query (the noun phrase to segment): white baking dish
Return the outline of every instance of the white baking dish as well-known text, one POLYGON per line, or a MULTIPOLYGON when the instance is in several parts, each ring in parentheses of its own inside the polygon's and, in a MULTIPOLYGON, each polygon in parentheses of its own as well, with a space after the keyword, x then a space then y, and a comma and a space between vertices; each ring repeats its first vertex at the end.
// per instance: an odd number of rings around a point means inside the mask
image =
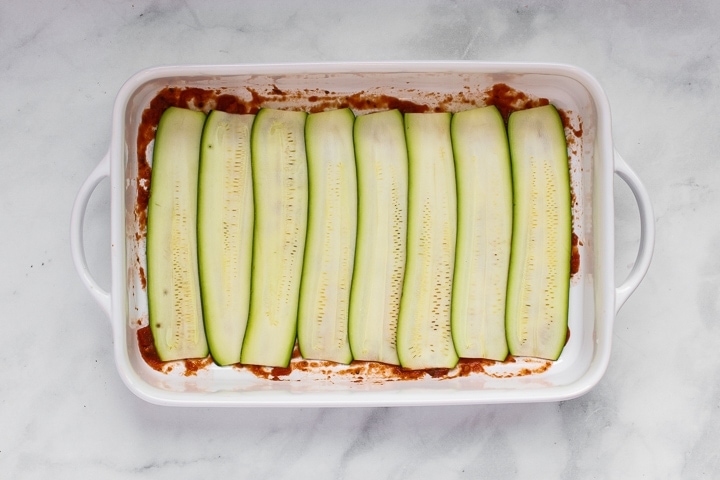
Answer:
POLYGON ((610 357, 613 324, 616 313, 640 283, 649 267, 654 243, 654 226, 651 204, 641 181, 613 149, 609 104, 599 84, 583 70, 565 65, 446 62, 424 63, 368 63, 203 66, 178 66, 147 69, 130 78, 118 93, 113 112, 112 135, 109 151, 82 185, 73 208, 71 224, 72 253, 80 278, 111 319, 116 366, 125 384, 140 397, 155 404, 197 406, 371 406, 468 404, 553 401, 578 397, 593 387, 604 374, 610 357), (579 238, 580 269, 572 278, 569 327, 571 334, 560 360, 550 363, 529 359, 483 364, 482 371, 463 376, 404 380, 358 367, 361 372, 345 366, 317 365, 295 370, 290 376, 269 379, 241 368, 207 365, 195 372, 185 371, 182 361, 160 372, 145 362, 138 347, 137 330, 147 324, 147 297, 143 287, 144 243, 135 215, 138 170, 137 137, 142 113, 159 91, 167 86, 221 89, 226 93, 247 96, 249 87, 258 92, 296 92, 285 105, 307 107, 313 95, 381 94, 432 104, 444 103, 448 109, 469 108, 465 101, 499 83, 536 98, 545 98, 565 112, 577 136, 571 144, 571 168, 574 196, 573 228, 579 238), (110 293, 99 287, 86 266, 82 236, 83 216, 92 191, 106 176, 110 179, 112 287, 110 293), (629 277, 617 288, 614 273, 613 174, 618 174, 629 186, 638 202, 641 226, 640 250, 629 277))

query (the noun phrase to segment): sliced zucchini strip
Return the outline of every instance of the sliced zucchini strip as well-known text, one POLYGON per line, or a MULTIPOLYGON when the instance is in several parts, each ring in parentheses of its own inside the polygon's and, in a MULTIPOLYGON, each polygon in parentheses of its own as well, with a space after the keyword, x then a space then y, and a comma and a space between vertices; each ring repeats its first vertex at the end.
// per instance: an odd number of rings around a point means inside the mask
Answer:
POLYGON ((261 109, 256 116, 252 131, 252 174, 255 197, 255 220, 251 282, 250 313, 241 355, 241 363, 246 364, 286 367, 290 361, 296 338, 298 304, 307 226, 308 206, 308 177, 304 133, 307 113, 272 109, 261 109))
POLYGON ((349 108, 310 114, 305 124, 305 136, 309 182, 309 213, 299 305, 298 322, 298 344, 302 358, 331 361, 346 364, 351 363, 352 357, 348 337, 349 300, 354 262, 357 224, 357 185, 353 137, 354 114, 349 108))
POLYGON ((407 260, 399 318, 397 344, 399 359, 402 366, 409 369, 452 368, 457 364, 458 357, 453 344, 451 332, 451 300, 455 255, 457 223, 455 172, 450 131, 451 113, 412 113, 405 115, 405 125, 409 162, 409 192, 407 260))
POLYGON ((163 114, 159 122, 154 145, 150 195, 148 207, 147 234, 147 260, 148 264, 147 281, 150 325, 159 358, 163 361, 207 357, 208 349, 203 322, 198 270, 196 225, 197 217, 197 191, 199 160, 199 148, 205 117, 204 113, 170 106, 163 114))
POLYGON ((452 306, 452 329, 454 344, 459 357, 504 360, 508 353, 505 328, 505 309, 512 229, 512 181, 507 136, 504 120, 495 105, 460 112, 453 115, 451 130, 455 162, 458 194, 458 231, 452 306))
POLYGON ((558 358, 566 342, 571 252, 571 198, 567 148, 563 125, 557 110, 551 105, 511 113, 508 125, 509 141, 512 163, 514 200, 513 233, 506 316, 507 335, 510 353, 517 356, 528 356, 554 360, 558 358))
POLYGON ((254 115, 231 114, 219 111, 211 111, 206 121, 202 138, 198 195, 198 242, 201 291, 206 333, 212 358, 218 365, 227 365, 240 362, 241 349, 247 323, 249 307, 254 209, 251 168, 251 155, 250 138, 254 115))
POLYGON ((397 329, 406 259, 408 172, 408 165, 403 116, 397 109, 359 116, 355 121, 354 136, 358 181, 358 225, 355 267, 351 292, 349 326, 349 338, 354 359, 381 362, 395 365, 399 364, 396 345, 397 329))

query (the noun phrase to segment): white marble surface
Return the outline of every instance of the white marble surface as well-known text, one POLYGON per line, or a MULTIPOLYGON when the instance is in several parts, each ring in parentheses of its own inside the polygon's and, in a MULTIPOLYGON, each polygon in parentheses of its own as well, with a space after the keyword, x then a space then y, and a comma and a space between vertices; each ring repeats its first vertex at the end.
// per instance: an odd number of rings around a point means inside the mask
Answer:
MULTIPOLYGON (((688 2, 663 1, 539 2, 535 0, 474 2, 218 2, 33 0, 0 3, 0 334, 0 479, 141 478, 501 478, 718 478, 720 472, 720 225, 717 212, 720 208, 720 4, 712 0, 688 2), (161 64, 425 59, 564 62, 584 67, 602 83, 612 105, 615 146, 646 184, 655 208, 657 239, 654 260, 647 277, 616 318, 610 367, 598 386, 578 399, 559 403, 435 408, 289 409, 184 409, 153 406, 138 399, 123 385, 114 367, 110 323, 79 281, 72 264, 69 246, 69 214, 80 184, 105 153, 110 139, 110 114, 117 89, 135 71, 161 64)), ((105 183, 93 195, 86 217, 85 239, 88 261, 103 286, 109 287, 109 189, 105 183)), ((637 209, 627 186, 616 180, 616 272, 621 278, 630 270, 640 233, 637 209)))

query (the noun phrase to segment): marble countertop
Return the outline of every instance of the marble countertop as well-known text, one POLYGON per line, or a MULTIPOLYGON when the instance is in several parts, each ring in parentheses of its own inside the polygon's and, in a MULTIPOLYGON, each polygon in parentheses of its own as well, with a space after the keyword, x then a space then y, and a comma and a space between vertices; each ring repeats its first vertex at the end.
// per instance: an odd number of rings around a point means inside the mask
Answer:
MULTIPOLYGON (((0 225, 0 478, 26 479, 107 478, 324 478, 716 478, 720 473, 720 225, 716 219, 720 204, 720 33, 720 4, 714 1, 602 2, 388 2, 213 2, 36 0, 0 4, 0 225), (228 409, 159 407, 142 401, 125 387, 115 369, 110 322, 80 282, 73 266, 69 244, 70 211, 79 187, 109 147, 113 99, 124 81, 139 70, 156 65, 340 61, 459 60, 557 62, 578 65, 597 78, 607 93, 612 108, 614 145, 643 181, 654 205, 657 233, 654 259, 645 280, 616 316, 610 365, 596 388, 576 399, 553 403, 440 407, 328 409, 228 409)), ((109 288, 109 188, 106 181, 93 194, 85 218, 86 256, 102 287, 109 288)), ((615 272, 620 280, 631 270, 640 238, 638 208, 627 185, 615 178, 615 272)))

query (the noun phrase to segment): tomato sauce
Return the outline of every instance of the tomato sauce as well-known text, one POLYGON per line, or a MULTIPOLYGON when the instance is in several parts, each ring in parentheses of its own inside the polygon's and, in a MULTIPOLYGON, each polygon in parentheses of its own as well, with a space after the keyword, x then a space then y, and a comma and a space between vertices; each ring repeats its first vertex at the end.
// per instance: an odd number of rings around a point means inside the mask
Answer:
MULTIPOLYGON (((393 96, 362 91, 347 95, 332 92, 284 91, 274 85, 266 95, 248 87, 249 99, 243 99, 227 93, 223 88, 213 89, 168 87, 160 90, 143 112, 137 140, 138 175, 136 179, 137 197, 135 207, 135 215, 138 228, 137 241, 141 241, 147 233, 147 209, 151 186, 151 167, 147 157, 147 150, 153 140, 162 113, 171 106, 208 112, 214 109, 230 113, 255 114, 264 106, 273 103, 302 100, 305 110, 312 113, 339 108, 350 108, 356 111, 371 111, 397 109, 403 113, 416 113, 449 111, 452 105, 461 104, 471 106, 495 105, 506 122, 511 112, 550 104, 548 99, 531 97, 503 83, 499 83, 478 94, 466 90, 432 97, 434 107, 427 103, 413 101, 393 96)), ((339 367, 331 362, 302 359, 296 347, 289 367, 270 367, 236 364, 232 368, 250 372, 259 378, 275 381, 287 380, 294 372, 325 373, 329 379, 333 376, 351 376, 354 382, 375 381, 411 381, 425 378, 446 379, 482 374, 496 376, 487 370, 499 364, 510 364, 516 361, 511 355, 502 362, 483 359, 461 359, 454 369, 409 370, 398 366, 374 362, 353 361, 350 365, 339 367)), ((146 326, 137 330, 138 345, 143 359, 152 369, 166 373, 172 371, 177 362, 162 362, 157 355, 150 327, 146 326)), ((575 142, 583 136, 582 125, 573 127, 569 112, 559 110, 566 131, 569 148, 574 148, 575 142)), ((183 360, 186 376, 196 375, 198 371, 213 363, 212 358, 183 360)), ((524 367, 514 372, 513 377, 541 373, 551 366, 551 361, 540 361, 532 367, 524 367)), ((571 275, 575 275, 580 268, 579 238, 573 231, 572 242, 571 275)), ((140 267, 142 289, 146 288, 145 271, 140 267)))

